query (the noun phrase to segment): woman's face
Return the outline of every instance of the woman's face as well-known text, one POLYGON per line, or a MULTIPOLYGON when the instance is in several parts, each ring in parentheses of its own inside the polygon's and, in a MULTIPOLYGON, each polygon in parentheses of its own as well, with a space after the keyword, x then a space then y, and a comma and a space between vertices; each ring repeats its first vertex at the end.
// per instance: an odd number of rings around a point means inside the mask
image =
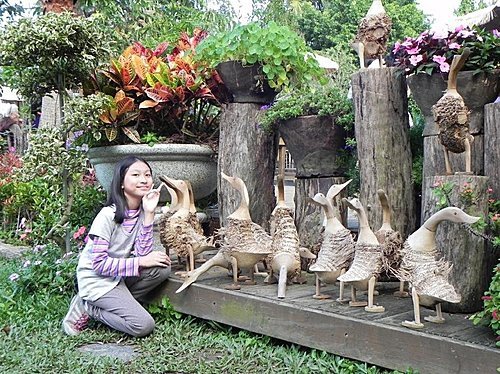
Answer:
POLYGON ((123 182, 123 188, 124 194, 128 202, 139 201, 152 189, 153 181, 151 171, 147 165, 141 161, 137 161, 130 166, 125 174, 123 182))

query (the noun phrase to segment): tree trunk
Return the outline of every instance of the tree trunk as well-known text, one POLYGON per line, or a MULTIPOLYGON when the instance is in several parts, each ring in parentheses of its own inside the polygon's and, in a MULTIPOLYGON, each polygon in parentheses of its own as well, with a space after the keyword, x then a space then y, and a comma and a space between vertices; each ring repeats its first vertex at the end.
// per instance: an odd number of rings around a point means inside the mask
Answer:
POLYGON ((484 141, 484 175, 489 176, 489 185, 493 190, 489 197, 500 201, 500 147, 498 144, 500 137, 500 103, 495 104, 489 104, 485 106, 484 141))
POLYGON ((67 11, 74 12, 74 1, 72 0, 41 0, 43 11, 44 14, 48 12, 61 13, 67 11))
POLYGON ((245 183, 249 192, 250 204, 250 213, 253 221, 265 228, 269 229, 269 218, 276 204, 276 200, 274 192, 274 173, 276 165, 277 147, 278 147, 277 136, 266 134, 258 125, 261 112, 259 104, 241 103, 227 104, 223 110, 220 123, 219 155, 218 166, 218 196, 221 224, 224 225, 227 217, 240 205, 240 195, 224 180, 220 176, 221 171, 228 175, 240 177, 245 183))
POLYGON ((379 229, 382 223, 382 210, 378 200, 377 189, 383 189, 386 193, 392 206, 392 227, 406 237, 415 230, 415 208, 413 186, 411 179, 412 163, 409 139, 408 105, 406 91, 406 81, 403 75, 398 74, 394 68, 381 68, 379 69, 366 69, 354 74, 352 78, 352 87, 355 112, 355 133, 357 145, 360 174, 360 199, 367 210, 371 228, 375 231, 379 229))
MULTIPOLYGON (((444 303, 442 309, 449 312, 468 313, 480 310, 483 304, 481 298, 484 292, 488 288, 491 277, 491 271, 496 259, 495 252, 487 251, 484 238, 474 234, 462 224, 445 221, 439 224, 436 234, 436 240, 439 252, 454 265, 449 277, 450 282, 462 297, 461 302, 456 304, 444 303)), ((423 189, 429 191, 423 204, 423 215, 424 221, 440 209, 436 193, 432 193, 433 186, 437 186, 443 183, 450 183, 454 186, 448 197, 448 206, 457 206, 471 215, 484 217, 487 212, 488 197, 487 191, 488 178, 483 176, 454 175, 452 176, 437 176, 425 178, 423 189), (464 191, 470 188, 473 192, 471 195, 464 191), (472 199, 466 199, 467 196, 472 196, 472 199)))

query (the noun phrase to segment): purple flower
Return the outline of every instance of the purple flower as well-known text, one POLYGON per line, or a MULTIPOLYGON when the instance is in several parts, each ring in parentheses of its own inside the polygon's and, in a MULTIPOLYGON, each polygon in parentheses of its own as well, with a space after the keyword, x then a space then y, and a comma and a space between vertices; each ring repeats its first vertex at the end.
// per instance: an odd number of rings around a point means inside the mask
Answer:
POLYGON ((392 52, 395 53, 399 51, 402 45, 401 46, 401 42, 400 44, 398 40, 395 44, 392 52))
POLYGON ((458 43, 454 42, 452 43, 451 43, 448 45, 449 49, 460 49, 461 46, 458 43))
POLYGON ((492 33, 495 37, 500 38, 500 31, 498 29, 494 29, 493 31, 492 29, 492 33))
POLYGON ((450 68, 450 65, 446 62, 443 63, 439 65, 440 69, 441 72, 446 73, 444 72, 449 72, 450 68))
POLYGON ((26 260, 23 264, 22 267, 25 268, 29 267, 31 265, 31 261, 30 260, 26 260))
POLYGON ((9 280, 13 282, 17 281, 19 278, 20 277, 19 274, 15 273, 13 273, 9 276, 9 280))
POLYGON ((465 27, 464 25, 459 25, 461 26, 457 26, 454 31, 456 33, 457 33, 463 30, 465 27))
POLYGON ((422 55, 414 55, 409 58, 410 62, 413 66, 417 66, 420 61, 422 61, 423 58, 422 55))
POLYGON ((271 104, 267 104, 262 106, 261 106, 260 110, 266 110, 270 108, 271 106, 271 104))

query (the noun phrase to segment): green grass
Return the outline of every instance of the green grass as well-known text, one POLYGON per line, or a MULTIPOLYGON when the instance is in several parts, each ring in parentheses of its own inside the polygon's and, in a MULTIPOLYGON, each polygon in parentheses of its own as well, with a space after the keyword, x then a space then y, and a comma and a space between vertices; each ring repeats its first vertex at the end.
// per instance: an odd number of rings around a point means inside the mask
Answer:
POLYGON ((152 335, 141 339, 133 338, 111 330, 101 324, 93 322, 90 329, 76 337, 68 337, 62 333, 60 323, 67 310, 71 294, 39 291, 29 294, 15 289, 8 278, 11 273, 19 270, 20 261, 0 258, 0 335, 0 373, 202 373, 392 373, 383 369, 343 358, 321 351, 302 347, 215 323, 176 314, 162 307, 163 315, 154 314, 158 324, 152 335), (78 351, 78 347, 90 343, 117 343, 135 346, 140 355, 127 364, 115 358, 96 356, 78 351))

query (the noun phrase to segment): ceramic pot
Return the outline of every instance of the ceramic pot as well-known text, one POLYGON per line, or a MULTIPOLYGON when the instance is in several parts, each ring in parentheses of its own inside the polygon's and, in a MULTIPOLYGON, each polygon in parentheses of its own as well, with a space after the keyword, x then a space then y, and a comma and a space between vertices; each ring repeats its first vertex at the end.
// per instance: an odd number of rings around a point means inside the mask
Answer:
MULTIPOLYGON (((175 179, 185 179, 191 182, 196 200, 205 197, 216 191, 217 183, 217 164, 214 152, 207 146, 188 144, 159 144, 152 146, 140 144, 131 144, 91 148, 88 153, 89 160, 95 169, 97 179, 105 189, 109 190, 116 162, 129 155, 134 155, 144 159, 152 166, 155 186, 159 185, 158 175, 166 175, 175 179)), ((163 188, 159 201, 166 201, 170 199, 169 195, 163 188)))

